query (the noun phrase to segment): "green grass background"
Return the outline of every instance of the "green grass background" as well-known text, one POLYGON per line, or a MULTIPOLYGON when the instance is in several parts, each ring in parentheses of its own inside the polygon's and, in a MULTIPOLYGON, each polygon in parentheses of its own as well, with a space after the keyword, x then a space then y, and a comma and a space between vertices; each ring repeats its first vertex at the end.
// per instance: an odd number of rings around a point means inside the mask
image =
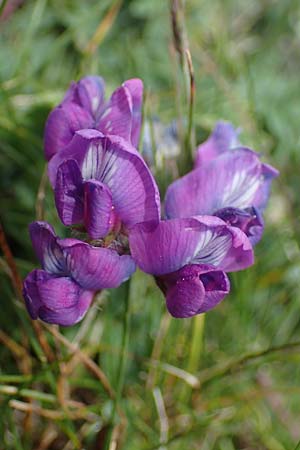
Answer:
MULTIPOLYGON (((266 213, 266 229, 263 239, 255 248, 256 262, 252 268, 231 277, 232 291, 222 304, 201 319, 180 321, 168 318, 162 296, 151 278, 138 272, 134 275, 131 287, 130 311, 131 321, 126 373, 121 406, 127 418, 126 434, 119 448, 130 450, 171 449, 235 450, 293 450, 300 441, 300 346, 291 344, 300 341, 300 259, 299 254, 300 130, 300 4, 297 0, 186 0, 185 5, 185 25, 195 70, 196 96, 194 119, 197 143, 205 139, 218 119, 226 119, 242 129, 240 141, 262 153, 263 159, 280 170, 280 176, 274 183, 270 203, 266 213), (192 372, 202 383, 189 388, 187 372, 192 372)), ((0 202, 1 220, 20 273, 24 276, 37 265, 29 239, 27 225, 36 218, 36 198, 45 165, 42 144, 44 122, 51 108, 60 101, 70 81, 88 74, 99 74, 105 78, 109 93, 130 76, 143 78, 147 95, 145 114, 150 117, 156 115, 166 124, 177 117, 178 109, 175 101, 180 70, 173 51, 168 0, 125 0, 117 2, 109 0, 27 0, 0 24, 0 202), (101 33, 94 47, 91 42, 99 24, 101 33)), ((0 326, 0 449, 10 450, 49 449, 103 449, 101 429, 110 417, 112 402, 95 377, 44 329, 45 336, 57 356, 51 365, 43 358, 27 314, 17 300, 11 284, 9 268, 1 255, 0 263, 1 303, 0 326), (73 420, 61 403, 60 393, 87 405, 86 416, 73 420), (29 419, 12 400, 63 413, 59 418, 48 418, 36 412, 29 419), (74 363, 62 389, 59 383, 63 364, 70 364, 74 363), (31 367, 24 370, 18 348, 23 348, 31 367)), ((124 305, 121 288, 99 297, 84 321, 75 327, 60 330, 70 341, 79 343, 81 350, 100 366, 114 388, 116 384, 122 336, 124 305)), ((55 211, 51 189, 46 186, 45 217, 63 234, 55 211)), ((171 176, 166 167, 156 172, 162 193, 171 176)))

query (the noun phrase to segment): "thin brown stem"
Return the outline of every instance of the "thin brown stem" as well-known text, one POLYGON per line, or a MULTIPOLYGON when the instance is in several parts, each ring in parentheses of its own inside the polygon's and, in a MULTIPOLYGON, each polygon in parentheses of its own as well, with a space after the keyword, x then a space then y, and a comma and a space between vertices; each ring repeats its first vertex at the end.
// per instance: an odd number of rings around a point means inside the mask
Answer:
POLYGON ((188 126, 186 136, 186 150, 188 154, 187 158, 189 163, 193 162, 192 161, 192 152, 195 144, 194 140, 193 131, 193 117, 194 113, 195 95, 196 91, 195 84, 194 70, 190 50, 186 47, 185 53, 189 78, 189 103, 188 122, 188 126))
MULTIPOLYGON (((66 418, 66 415, 64 411, 60 411, 48 409, 45 409, 33 404, 13 399, 9 401, 9 406, 20 411, 27 412, 33 412, 39 415, 48 419, 55 420, 62 420, 66 418)), ((70 417, 72 420, 76 420, 83 419, 88 420, 94 422, 97 417, 95 413, 93 413, 83 406, 82 408, 73 410, 74 411, 69 411, 70 417)))
MULTIPOLYGON (((22 280, 18 271, 16 263, 12 252, 7 241, 5 233, 1 223, 0 224, 0 247, 3 253, 5 259, 10 270, 11 277, 11 281, 16 295, 19 300, 23 302, 22 285, 22 280)), ((40 324, 36 321, 32 321, 33 327, 40 345, 46 357, 49 362, 53 362, 55 358, 53 353, 44 335, 40 324)))
POLYGON ((43 324, 47 329, 57 340, 68 348, 72 353, 77 355, 82 362, 100 381, 109 396, 113 399, 115 398, 115 393, 110 384, 108 379, 104 373, 95 362, 91 359, 84 353, 80 349, 77 345, 72 343, 61 334, 57 329, 50 326, 51 325, 43 324))
POLYGON ((11 279, 15 292, 18 297, 18 298, 22 299, 22 280, 18 272, 18 270, 12 253, 7 241, 3 227, 1 223, 0 224, 0 246, 11 273, 11 279))
POLYGON ((274 353, 288 351, 296 349, 300 346, 300 341, 294 341, 296 342, 287 343, 277 346, 272 347, 259 351, 249 353, 239 358, 233 359, 228 362, 224 364, 216 365, 216 366, 206 370, 203 370, 199 375, 198 379, 201 386, 210 382, 217 378, 225 376, 237 370, 246 363, 251 361, 274 353))

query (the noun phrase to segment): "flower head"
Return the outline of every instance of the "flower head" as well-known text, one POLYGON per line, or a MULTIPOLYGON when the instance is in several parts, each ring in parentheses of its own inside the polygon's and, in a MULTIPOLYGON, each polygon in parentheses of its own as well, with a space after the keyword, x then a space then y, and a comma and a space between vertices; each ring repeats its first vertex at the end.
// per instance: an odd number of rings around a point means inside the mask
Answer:
POLYGON ((55 235, 53 228, 47 222, 35 222, 30 225, 30 234, 33 246, 43 270, 37 269, 30 272, 24 281, 23 293, 28 311, 33 319, 40 318, 47 322, 67 326, 74 324, 82 319, 90 305, 95 292, 102 289, 116 287, 129 278, 135 270, 135 265, 131 257, 127 255, 119 256, 116 251, 105 248, 95 247, 76 239, 61 239, 55 235))
POLYGON ((262 163, 256 153, 246 148, 238 148, 224 153, 219 156, 200 166, 170 185, 167 191, 165 201, 165 210, 167 218, 184 217, 189 217, 206 214, 218 216, 230 224, 244 230, 254 244, 260 239, 263 229, 261 214, 267 203, 272 179, 279 174, 273 167, 262 163))
POLYGON ((84 224, 90 236, 95 239, 105 237, 110 231, 123 225, 129 227, 137 223, 150 220, 159 220, 160 214, 160 200, 157 186, 148 168, 139 153, 126 141, 115 136, 106 137, 95 130, 83 130, 76 133, 70 144, 63 150, 54 156, 49 164, 49 178, 55 190, 55 196, 56 204, 60 218, 65 225, 84 224))
POLYGON ((240 146, 240 141, 239 143, 238 136, 239 132, 234 127, 231 123, 222 121, 217 122, 213 131, 206 141, 199 145, 196 151, 195 164, 195 168, 199 167, 204 164, 221 155, 223 152, 231 150, 240 146))
POLYGON ((137 224, 130 232, 129 240, 132 257, 142 270, 155 276, 158 284, 166 296, 168 309, 174 317, 188 317, 211 309, 229 293, 229 282, 225 272, 244 269, 253 263, 253 252, 251 244, 245 234, 237 228, 227 226, 225 222, 216 217, 206 216, 200 216, 187 219, 176 219, 152 223, 137 224))
POLYGON ((90 128, 99 130, 105 135, 116 135, 122 137, 136 147, 138 146, 141 124, 141 111, 143 91, 143 85, 141 80, 137 79, 126 80, 119 88, 114 91, 108 102, 104 101, 104 80, 100 77, 92 76, 88 76, 75 83, 73 82, 68 90, 62 103, 52 110, 48 117, 45 128, 44 144, 46 160, 49 160, 57 153, 69 144, 76 131, 90 128))

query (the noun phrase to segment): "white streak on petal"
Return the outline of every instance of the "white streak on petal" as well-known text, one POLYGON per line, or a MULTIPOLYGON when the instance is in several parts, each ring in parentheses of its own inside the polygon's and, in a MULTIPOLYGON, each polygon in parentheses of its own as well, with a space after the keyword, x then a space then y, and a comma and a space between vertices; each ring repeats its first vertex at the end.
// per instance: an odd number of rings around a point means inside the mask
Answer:
POLYGON ((89 147, 87 151, 84 159, 82 165, 82 173, 83 179, 87 180, 90 179, 97 179, 97 177, 99 166, 99 158, 100 154, 99 149, 100 143, 96 144, 92 143, 89 147))
POLYGON ((254 197, 259 186, 261 182, 260 178, 256 176, 253 176, 248 172, 244 170, 234 173, 233 177, 232 182, 226 185, 224 190, 221 203, 223 207, 233 207, 242 209, 248 207, 254 197))
POLYGON ((226 255, 232 244, 232 240, 229 235, 223 236, 216 232, 211 231, 213 230, 209 230, 204 232, 196 248, 194 253, 194 257, 191 263, 212 264, 210 265, 218 266, 223 260, 226 255))

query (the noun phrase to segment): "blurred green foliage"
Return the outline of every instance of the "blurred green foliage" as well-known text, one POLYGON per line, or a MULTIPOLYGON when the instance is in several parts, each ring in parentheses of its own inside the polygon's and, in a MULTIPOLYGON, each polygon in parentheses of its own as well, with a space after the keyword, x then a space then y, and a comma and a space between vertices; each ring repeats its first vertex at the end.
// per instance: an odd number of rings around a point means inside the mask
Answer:
MULTIPOLYGON (((195 70, 196 89, 195 124, 197 142, 205 139, 218 118, 229 120, 241 128, 241 142, 264 154, 264 159, 280 170, 266 216, 266 233, 256 249, 256 264, 251 269, 231 276, 232 292, 224 302, 206 316, 203 343, 199 341, 199 355, 192 365, 203 386, 186 389, 187 375, 179 370, 188 370, 193 331, 192 320, 177 321, 166 316, 163 298, 151 278, 136 272, 131 287, 131 332, 122 408, 127 417, 127 431, 121 448, 128 450, 159 449, 181 450, 186 448, 208 450, 260 449, 279 450, 294 449, 299 441, 300 387, 299 352, 297 348, 277 350, 256 357, 252 353, 300 340, 299 176, 300 158, 300 95, 299 82, 300 60, 300 3, 296 0, 224 0, 208 1, 190 0, 185 2, 185 23, 195 70), (248 353, 253 357, 240 361, 248 353)), ((0 22, 0 202, 1 220, 22 277, 37 264, 29 240, 27 224, 35 219, 37 194, 45 166, 43 155, 43 127, 49 110, 60 101, 70 81, 87 74, 99 74, 105 78, 109 93, 126 78, 141 77, 146 89, 145 116, 157 115, 166 124, 178 116, 176 101, 179 69, 172 45, 169 2, 158 0, 87 0, 26 0, 0 22)), ((56 353, 55 363, 47 364, 41 355, 28 315, 17 301, 9 279, 9 269, 1 256, 0 263, 1 297, 2 301, 0 363, 0 449, 101 449, 103 436, 100 430, 110 416, 112 402, 95 377, 45 330, 45 336, 56 353), (68 377, 70 398, 87 405, 88 414, 79 420, 70 418, 68 410, 61 407, 59 379, 62 362, 74 366, 68 377), (54 411, 64 411, 64 416, 54 419, 38 413, 29 419, 12 403, 13 399, 54 411), (24 349, 31 366, 25 370, 17 346, 24 349), (50 400, 41 394, 51 394, 50 400)), ((99 297, 82 324, 61 331, 70 341, 79 343, 81 349, 98 364, 115 388, 120 352, 124 308, 121 288, 99 297)), ((46 185, 45 218, 64 234, 55 211, 51 189, 46 185)), ((156 171, 162 192, 171 175, 167 169, 156 171)))

